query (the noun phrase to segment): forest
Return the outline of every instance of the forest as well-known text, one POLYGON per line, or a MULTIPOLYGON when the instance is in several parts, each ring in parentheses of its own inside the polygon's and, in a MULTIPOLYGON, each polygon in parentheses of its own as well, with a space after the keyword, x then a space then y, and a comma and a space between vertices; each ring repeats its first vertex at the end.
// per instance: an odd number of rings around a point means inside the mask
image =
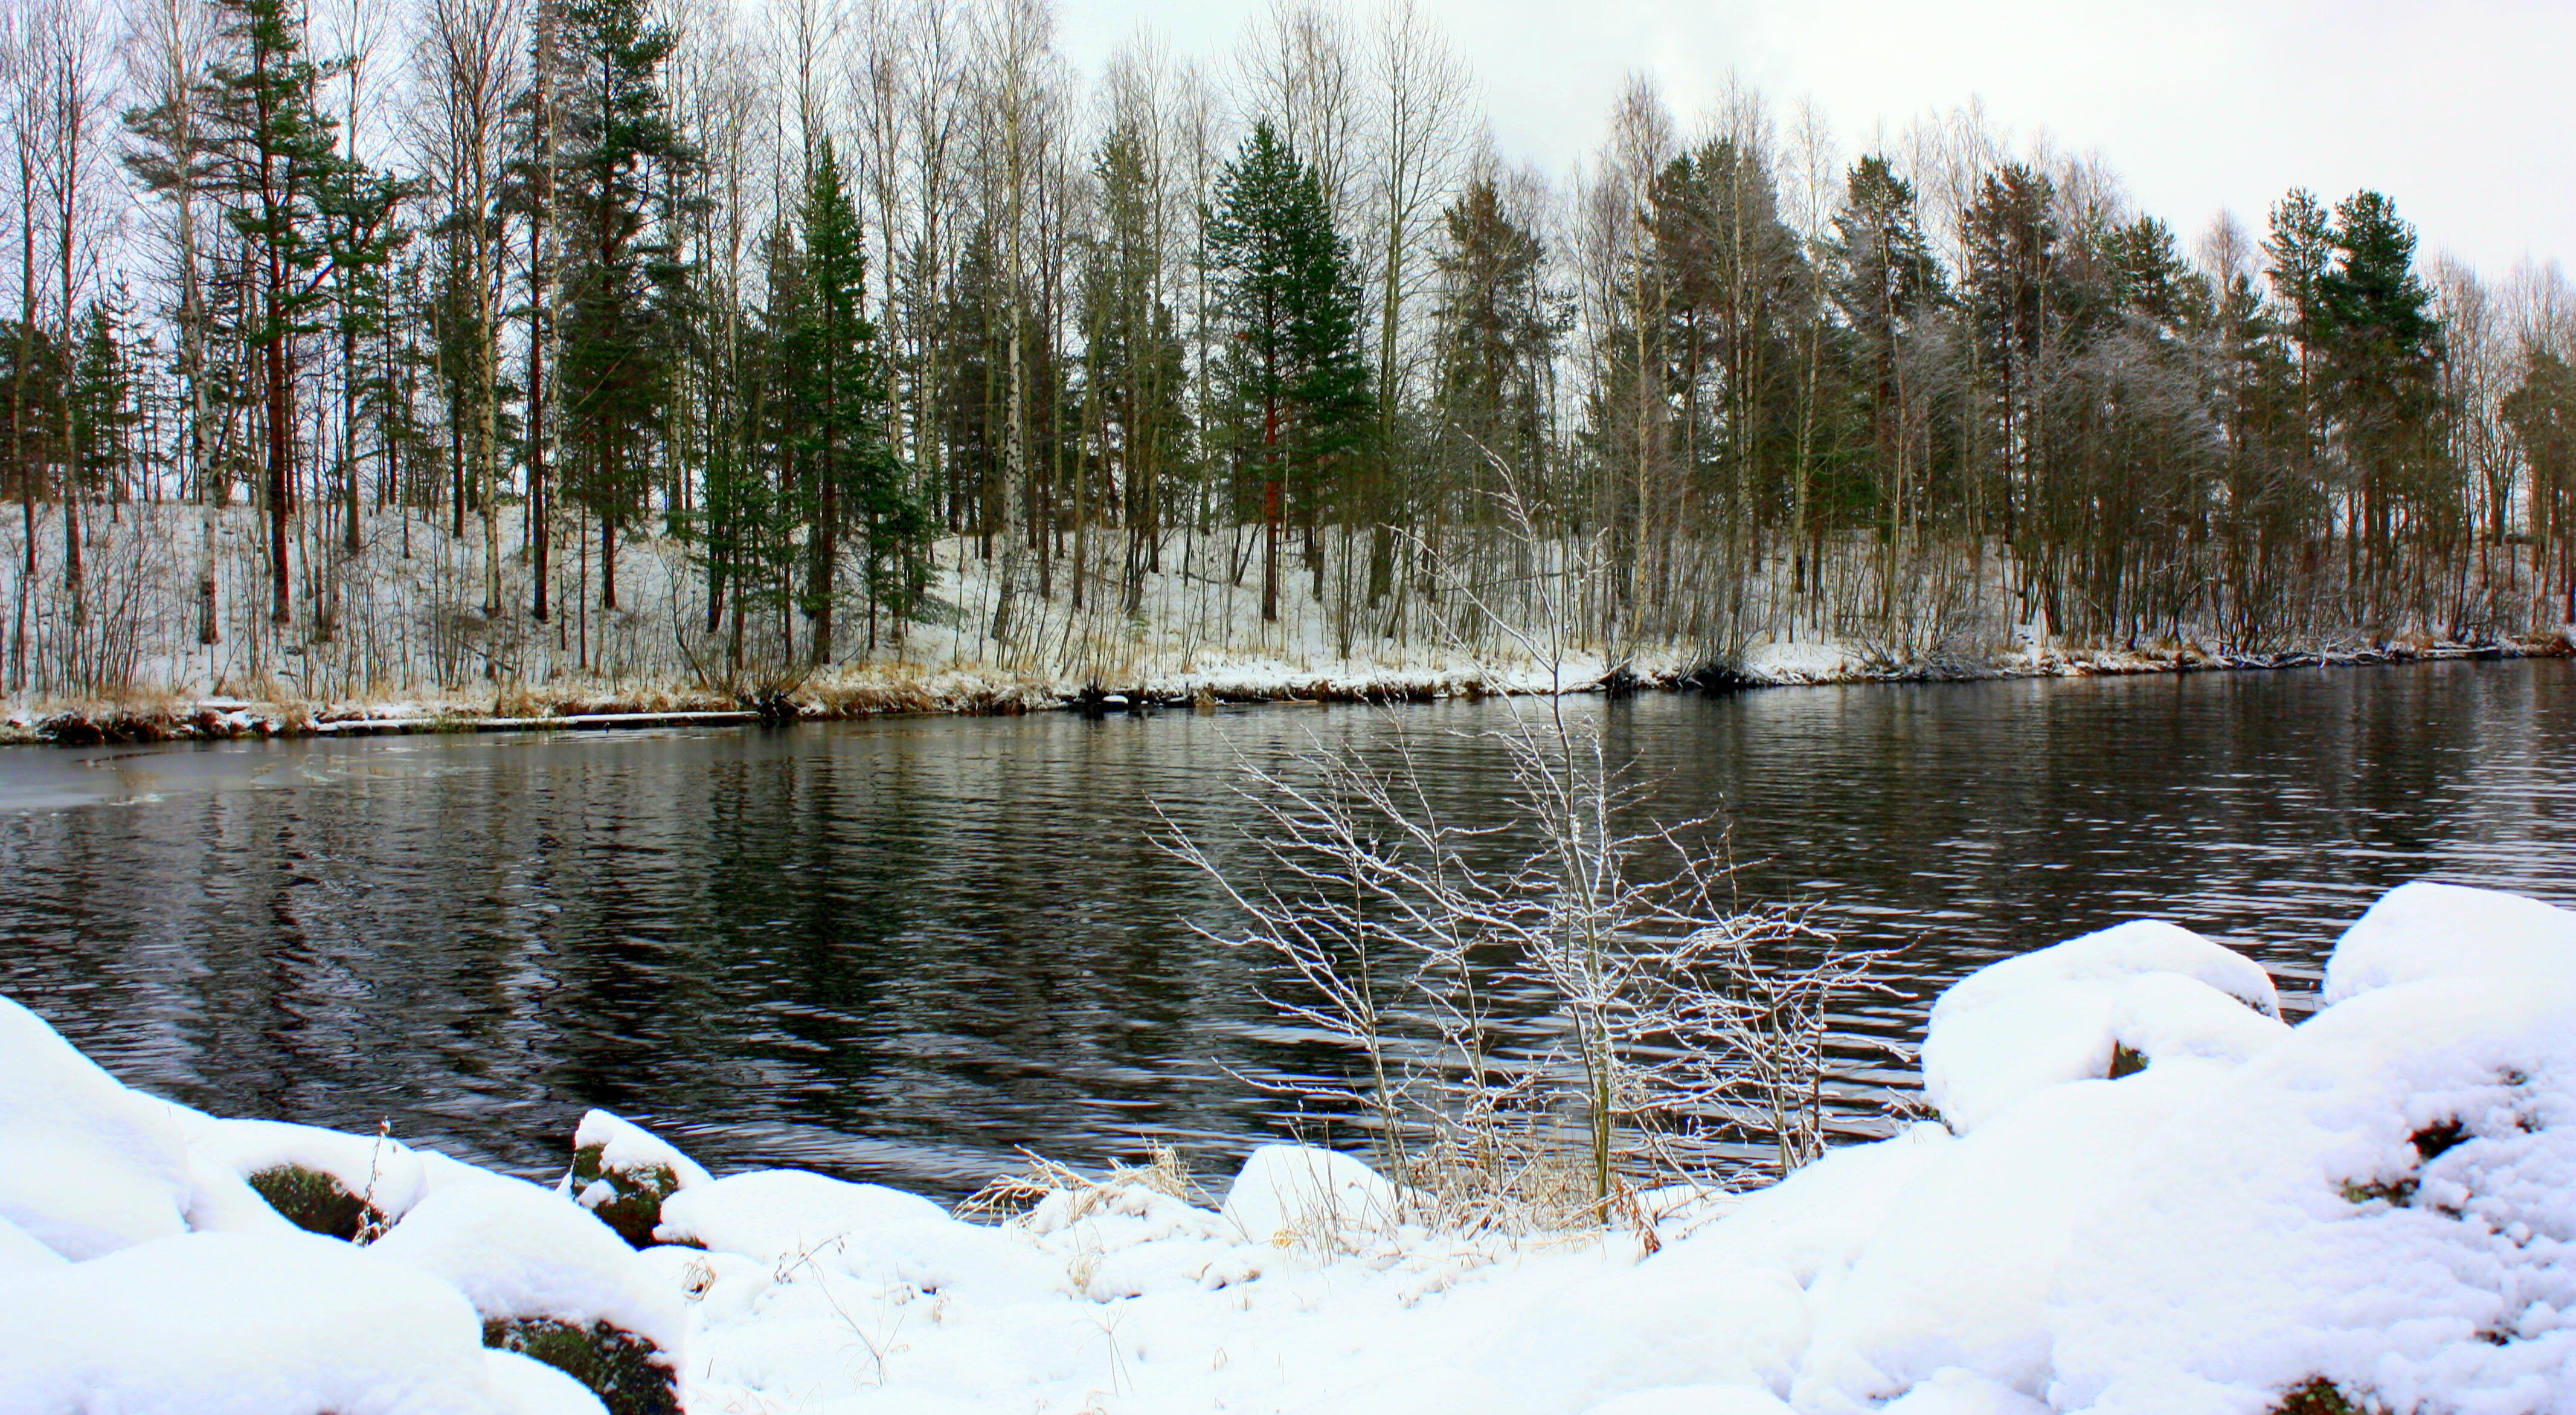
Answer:
POLYGON ((199 692, 320 701, 625 682, 751 699, 862 670, 949 669, 1110 686, 1227 656, 1348 662, 1487 649, 1538 610, 1606 665, 1654 651, 1717 664, 1755 642, 1839 641, 1896 664, 1972 659, 2010 641, 2272 652, 2401 640, 2499 644, 2576 621, 2576 298, 2555 263, 2490 275, 2432 253, 2386 194, 2289 192, 2249 222, 2222 213, 2193 234, 2136 207, 2104 160, 2001 131, 1975 103, 1848 143, 1816 111, 1715 75, 1693 96, 1630 81, 1586 162, 1548 173, 1496 149, 1475 75, 1415 3, 1275 3, 1223 54, 1185 56, 1141 32, 1093 73, 1065 57, 1047 0, 764 0, 743 9, 615 0, 13 0, 0 41, 0 213, 14 248, 0 280, 7 632, 0 689, 21 703, 199 692))

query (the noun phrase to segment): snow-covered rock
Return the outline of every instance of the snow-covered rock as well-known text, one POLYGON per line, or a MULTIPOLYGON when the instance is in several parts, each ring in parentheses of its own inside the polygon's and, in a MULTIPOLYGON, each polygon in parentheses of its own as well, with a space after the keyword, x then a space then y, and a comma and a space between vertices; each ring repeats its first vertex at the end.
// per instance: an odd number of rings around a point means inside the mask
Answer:
POLYGON ((2566 965, 2504 983, 2493 976, 2451 977, 2375 989, 2328 1008, 2133 1148, 2133 1161, 2108 1176, 2070 1251, 2051 1310, 2057 1405, 2108 1410, 2251 1409, 2315 1378, 2386 1409, 2560 1411, 2576 1388, 2576 979, 2566 965))
POLYGON ((1935 1023, 1947 1012, 1972 1010, 2042 981, 2069 982, 2108 980, 2150 973, 2173 973, 2191 977, 2232 996, 2263 1015, 2278 1017, 2280 1009, 2275 985, 2258 964, 2195 933, 2165 921, 2148 919, 2126 922, 1982 967, 1948 988, 1934 1006, 1935 1023))
POLYGON ((141 1243, 31 1279, 21 1274, 0 1289, 0 1415, 70 1415, 77 1412, 181 1412, 187 1415, 464 1415, 515 1408, 494 1396, 475 1310, 453 1286, 332 1239, 290 1232, 265 1236, 186 1234, 141 1243))
POLYGON ((660 1242, 742 1254, 770 1262, 811 1253, 839 1240, 891 1225, 946 1220, 946 1210, 923 1198, 882 1186, 850 1183, 802 1171, 766 1170, 733 1175, 678 1191, 662 1204, 656 1236, 660 1242))
POLYGON ((462 1292, 486 1321, 544 1319, 583 1329, 602 1322, 650 1341, 664 1352, 677 1354, 686 1335, 682 1300, 636 1252, 591 1214, 537 1184, 495 1175, 481 1183, 444 1186, 418 1203, 367 1253, 378 1260, 401 1263, 441 1278, 462 1292))
POLYGON ((271 1121, 216 1119, 180 1109, 179 1119, 191 1150, 248 1184, 288 1219, 311 1231, 349 1239, 363 1223, 383 1224, 402 1217, 428 1189, 423 1157, 389 1137, 351 1135, 316 1127, 271 1121))
POLYGON ((2286 1036, 2273 983, 2258 965, 2206 939, 2161 921, 2134 921, 1981 968, 1946 991, 1933 1007, 1921 1056, 1926 1093, 1953 1129, 1965 1134, 2035 1092, 2066 1082, 2112 1076, 2126 1053, 2131 1065, 2151 1065, 2170 1056, 2240 1062, 2286 1036))
POLYGON ((1400 1220, 1402 1208, 1399 1190, 1359 1159, 1340 1152, 1309 1146, 1265 1145, 1248 1155, 1227 1193, 1222 1212, 1246 1241, 1283 1247, 1304 1243, 1342 1243, 1357 1235, 1391 1230, 1400 1220))
POLYGON ((662 1202, 680 1189, 711 1184, 712 1176, 675 1147, 633 1123, 602 1109, 586 1112, 575 1132, 573 1162, 561 1190, 637 1247, 649 1246, 659 1222, 662 1202))
POLYGON ((2439 977, 2485 977, 2507 982, 2576 968, 2576 913, 2523 896, 2490 890, 2421 881, 2402 885, 2381 898, 2343 934, 2329 961, 2320 1000, 2331 1006, 2373 989, 2439 977))

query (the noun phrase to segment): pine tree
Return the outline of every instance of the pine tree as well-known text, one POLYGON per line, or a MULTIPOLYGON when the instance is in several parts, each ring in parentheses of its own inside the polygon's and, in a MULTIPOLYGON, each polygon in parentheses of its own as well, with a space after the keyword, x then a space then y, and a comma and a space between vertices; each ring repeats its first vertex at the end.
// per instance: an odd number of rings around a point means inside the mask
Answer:
MULTIPOLYGON (((1495 182, 1480 177, 1447 208, 1444 219, 1445 244, 1434 260, 1439 279, 1434 403, 1447 479, 1458 489, 1485 485, 1490 455, 1535 489, 1545 485, 1549 448, 1542 389, 1555 353, 1561 322, 1542 285, 1543 248, 1536 234, 1506 210, 1495 182)), ((1432 536, 1450 513, 1445 496, 1432 496, 1418 503, 1432 536)), ((1456 508, 1462 518, 1473 519, 1477 501, 1456 508)))
POLYGON ((2054 182, 2028 165, 2013 162, 1984 177, 1976 200, 1962 218, 1967 267, 1960 272, 1962 299, 1975 335, 1980 368, 1993 378, 1992 393, 2000 434, 1995 450, 2002 534, 2007 546, 2019 546, 2020 519, 2032 504, 2050 495, 2044 482, 2060 464, 2052 451, 2043 382, 2065 343, 2068 314, 2060 297, 2066 286, 2056 270, 2068 241, 2057 220, 2054 182))
POLYGON ((1847 174, 1845 207, 1834 219, 1827 295, 1843 316, 1857 366, 1859 401, 1870 430, 1870 452, 1864 464, 1875 472, 1875 486, 1853 486, 1844 500, 1876 509, 1881 533, 1893 541, 1906 513, 1908 419, 1913 395, 1905 379, 1904 353, 1918 322, 1945 294, 1939 270, 1922 231, 1915 190, 1879 155, 1863 157, 1847 174))
POLYGON ((644 512, 654 437, 669 401, 678 344, 686 331, 686 275, 676 242, 677 178, 697 157, 669 116, 660 71, 676 42, 668 27, 647 20, 644 0, 568 0, 562 9, 567 69, 579 78, 561 95, 563 160, 556 197, 564 222, 558 397, 569 491, 599 524, 603 560, 601 606, 616 609, 616 539, 619 528, 644 512))
POLYGON ((372 243, 345 244, 342 238, 355 233, 347 218, 360 201, 387 195, 339 154, 334 141, 335 124, 315 107, 313 96, 322 69, 304 55, 302 13, 284 0, 215 0, 224 56, 208 66, 206 138, 215 156, 209 185, 228 198, 227 217, 249 250, 254 308, 244 341, 258 352, 265 439, 265 486, 273 621, 282 625, 292 620, 287 523, 292 508, 295 418, 291 339, 321 328, 315 312, 336 259, 369 259, 372 243))

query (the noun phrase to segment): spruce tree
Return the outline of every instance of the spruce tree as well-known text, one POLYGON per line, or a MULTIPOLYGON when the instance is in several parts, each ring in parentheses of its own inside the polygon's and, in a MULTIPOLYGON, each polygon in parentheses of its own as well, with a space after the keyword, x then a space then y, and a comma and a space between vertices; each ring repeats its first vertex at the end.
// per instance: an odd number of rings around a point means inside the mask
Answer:
POLYGON ((113 484, 117 473, 126 466, 133 451, 132 434, 142 415, 137 403, 137 368, 124 313, 106 298, 89 303, 71 376, 70 419, 79 430, 78 463, 72 474, 83 495, 113 484))
POLYGON ((1311 537, 1326 513, 1327 477, 1363 453, 1373 404, 1358 341, 1359 296, 1346 244, 1335 230, 1318 178, 1264 120, 1219 174, 1207 241, 1222 313, 1236 335, 1223 372, 1234 429, 1236 461, 1260 487, 1265 541, 1263 617, 1277 619, 1277 543, 1282 519, 1292 511, 1311 537))
POLYGON ((870 616, 870 648, 875 646, 877 608, 890 600, 899 617, 905 610, 902 552, 928 535, 928 514, 917 502, 887 441, 883 424, 885 400, 874 325, 867 313, 865 237, 831 142, 822 143, 804 194, 800 216, 803 240, 800 299, 786 341, 790 395, 795 409, 799 495, 807 549, 803 607, 809 621, 809 660, 820 665, 832 655, 835 592, 845 527, 859 529, 870 616))
POLYGON ((2366 190, 2337 205, 2333 231, 2335 260, 2316 280, 2332 397, 2345 451, 2356 475, 2357 513, 2366 548, 2375 553, 2385 546, 2401 501, 2428 501, 2429 489, 2411 484, 2436 456, 2437 367, 2441 356, 2440 325, 2431 312, 2432 295, 2414 272, 2415 234, 2384 195, 2366 190))

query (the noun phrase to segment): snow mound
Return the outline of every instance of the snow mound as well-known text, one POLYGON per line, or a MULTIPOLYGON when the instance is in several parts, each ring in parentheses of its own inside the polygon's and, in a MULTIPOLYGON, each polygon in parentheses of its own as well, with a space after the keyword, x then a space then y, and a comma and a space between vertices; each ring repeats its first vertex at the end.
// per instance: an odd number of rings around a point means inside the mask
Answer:
POLYGON ((1954 1140, 1943 1126, 1925 1121, 1888 1140, 1836 1148, 1779 1183, 1756 1192, 1722 1218, 1650 1259, 1645 1267, 1692 1267, 1715 1271, 1771 1268, 1786 1272, 1806 1287, 1848 1266, 1919 1176, 1954 1140))
POLYGON ((1728 1386, 1752 1388, 1768 1398, 1786 1390, 1811 1331, 1808 1296, 1788 1273, 1768 1269, 1720 1269, 1694 1264, 1663 1264, 1659 1258, 1573 1284, 1502 1333, 1474 1367, 1494 1374, 1508 1395, 1494 1408, 1505 1415, 1551 1415, 1580 1408, 1601 1394, 1664 1387, 1728 1386))
POLYGON ((2522 896, 2483 889, 2421 881, 2402 885, 2381 898, 2343 934, 2329 960, 2321 1000, 2331 1006, 2376 988, 2439 977, 2472 976, 2512 979, 2576 973, 2576 913, 2522 896))
POLYGON ((286 1227, 240 1180, 192 1157, 178 1108, 131 1091, 64 1041, 46 1022, 12 1000, 0 997, 0 1216, 59 1255, 78 1261, 196 1229, 251 1231, 286 1227))
POLYGON ((843 1238, 894 1225, 947 1220, 947 1211, 929 1200, 883 1186, 845 1182, 802 1171, 768 1170, 738 1174, 678 1191, 662 1204, 662 1220, 654 1235, 659 1241, 745 1255, 769 1262, 807 1254, 843 1238))
POLYGON ((2260 966, 2214 943, 2162 921, 2134 921, 1984 967, 1951 987, 1934 1005, 1922 1051, 1924 1090, 1954 1131, 1966 1134, 2038 1090, 2072 1081, 2113 1076, 2124 1059, 2134 1068, 2181 1056, 2239 1063, 2287 1035, 2273 985, 2260 966))
POLYGON ((1839 1413, 1905 1393, 1947 1368, 1958 1368, 2028 1393, 2044 1388, 2051 1354, 2046 1308, 2056 1273, 2097 1193, 2137 1160, 2139 1148, 2164 1120, 2231 1074, 2221 1065, 2176 1060, 2122 1081, 2078 1081, 2040 1092, 1939 1151, 1906 1190, 1825 1302, 1791 1398, 1803 1410, 1839 1413))
POLYGON ((1320 1148, 1291 1145, 1265 1145, 1249 1154, 1229 1189, 1221 1211, 1247 1242, 1283 1247, 1312 1242, 1345 1243, 1355 1235, 1393 1229, 1401 1218, 1401 1196, 1397 1188, 1353 1156, 1320 1148))
POLYGON ((1976 1374, 1955 1367, 1940 1371, 1882 1409, 1882 1415, 2049 1415, 2049 1407, 2038 1400, 1976 1374))
POLYGON ((2105 980, 2147 973, 2176 973, 2194 978, 2236 998, 2262 1015, 2277 1017, 2280 1011, 2276 988, 2261 967, 2233 951, 2167 921, 2142 919, 2130 921, 1988 965, 1951 986, 1935 1004, 1932 1019, 1937 1022, 1946 1011, 1973 1009, 2042 981, 2071 982, 2105 980))
POLYGON ((686 1322, 679 1297, 636 1252, 595 1217, 548 1190, 520 1180, 493 1175, 481 1183, 443 1186, 421 1201, 367 1252, 374 1258, 405 1264, 453 1284, 487 1321, 548 1319, 584 1329, 601 1321, 648 1340, 665 1353, 680 1351, 686 1322))
POLYGON ((265 1236, 194 1234, 154 1240, 0 1289, 0 1415, 68 1415, 72 1412, 168 1412, 183 1415, 465 1415, 513 1408, 494 1400, 476 1312, 451 1286, 336 1241, 297 1232, 265 1236))
POLYGON ((1737 1386, 1692 1386, 1688 1387, 1666 1387, 1629 1393, 1590 1407, 1583 1415, 1791 1415, 1792 1408, 1764 1388, 1737 1386))
POLYGON ((485 1354, 487 1376, 496 1405, 514 1415, 605 1415, 605 1408, 597 1396, 559 1369, 516 1352, 488 1349, 485 1354))
POLYGON ((2558 1411, 2576 1387, 2576 983, 2561 977, 2502 986, 2490 975, 2386 986, 2329 1007, 2132 1150, 2132 1162, 2109 1176, 2064 1268, 2053 1312, 2058 1407, 2108 1410, 2259 1409, 2312 1380, 2332 1381, 2358 1409, 2558 1411))
POLYGON ((1007 1230, 980 1226, 941 1214, 874 1224, 810 1251, 810 1260, 829 1273, 850 1277, 880 1290, 899 1288, 987 1308, 1069 1296, 1073 1290, 1064 1264, 1039 1251, 1032 1240, 1007 1230))
POLYGON ((32 1269, 50 1269, 64 1265, 69 1261, 35 1239, 7 1218, 0 1218, 0 1273, 32 1269))

